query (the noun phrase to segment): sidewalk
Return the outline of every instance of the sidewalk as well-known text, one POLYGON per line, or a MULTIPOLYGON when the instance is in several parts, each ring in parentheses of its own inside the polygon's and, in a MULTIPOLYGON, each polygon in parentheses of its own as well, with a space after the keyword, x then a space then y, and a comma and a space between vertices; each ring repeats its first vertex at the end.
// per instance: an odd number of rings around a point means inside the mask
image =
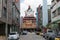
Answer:
POLYGON ((0 36, 0 40, 5 40, 7 38, 4 36, 0 36))

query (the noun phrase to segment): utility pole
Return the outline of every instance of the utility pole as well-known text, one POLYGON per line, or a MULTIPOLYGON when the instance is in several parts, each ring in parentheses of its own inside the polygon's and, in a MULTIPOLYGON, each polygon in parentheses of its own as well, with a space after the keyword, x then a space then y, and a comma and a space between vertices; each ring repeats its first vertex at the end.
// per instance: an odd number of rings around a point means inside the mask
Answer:
POLYGON ((8 13, 7 2, 9 0, 6 0, 6 7, 7 9, 6 14, 7 16, 6 21, 7 19, 6 26, 6 40, 8 40, 8 13))

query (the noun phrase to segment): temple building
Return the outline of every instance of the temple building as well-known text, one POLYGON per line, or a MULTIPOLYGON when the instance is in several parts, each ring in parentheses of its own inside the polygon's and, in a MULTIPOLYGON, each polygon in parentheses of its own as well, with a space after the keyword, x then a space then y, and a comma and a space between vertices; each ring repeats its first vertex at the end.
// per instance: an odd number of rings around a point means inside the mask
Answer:
POLYGON ((21 28, 25 30, 30 30, 34 31, 36 28, 36 18, 34 16, 34 12, 30 7, 30 5, 27 10, 25 12, 25 17, 23 19, 23 23, 21 28))

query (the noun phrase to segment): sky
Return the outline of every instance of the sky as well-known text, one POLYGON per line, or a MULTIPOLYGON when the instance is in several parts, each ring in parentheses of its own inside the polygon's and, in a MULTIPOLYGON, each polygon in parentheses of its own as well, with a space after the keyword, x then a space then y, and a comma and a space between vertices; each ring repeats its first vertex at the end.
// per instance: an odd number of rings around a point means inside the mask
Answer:
MULTIPOLYGON (((20 9, 21 15, 19 16, 24 16, 25 14, 24 10, 25 11, 26 11, 29 5, 30 5, 32 9, 36 14, 36 9, 40 4, 43 5, 43 0, 20 0, 20 9)), ((47 4, 50 5, 51 5, 51 0, 47 0, 47 4)))

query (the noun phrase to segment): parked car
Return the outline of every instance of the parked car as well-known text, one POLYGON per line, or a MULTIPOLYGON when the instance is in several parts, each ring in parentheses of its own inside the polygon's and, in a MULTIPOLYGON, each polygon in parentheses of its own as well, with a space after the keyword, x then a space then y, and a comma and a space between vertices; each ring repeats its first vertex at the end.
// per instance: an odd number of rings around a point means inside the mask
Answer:
POLYGON ((19 34, 16 32, 11 32, 9 35, 8 40, 12 40, 13 39, 14 40, 18 40, 19 38, 19 34))
POLYGON ((43 36, 44 35, 43 32, 40 32, 40 35, 43 36))
POLYGON ((54 40, 57 35, 55 31, 51 30, 47 30, 47 34, 46 32, 44 37, 46 38, 44 39, 50 40, 54 40))
POLYGON ((35 33, 37 34, 35 35, 40 35, 41 29, 39 28, 37 28, 35 33))
POLYGON ((46 40, 46 37, 47 33, 43 33, 42 37, 43 36, 46 40))
POLYGON ((60 31, 55 38, 55 40, 60 40, 60 31))
POLYGON ((37 30, 36 35, 40 35, 40 31, 39 33, 37 30))
POLYGON ((22 34, 23 35, 27 35, 28 32, 27 31, 23 31, 22 34))

